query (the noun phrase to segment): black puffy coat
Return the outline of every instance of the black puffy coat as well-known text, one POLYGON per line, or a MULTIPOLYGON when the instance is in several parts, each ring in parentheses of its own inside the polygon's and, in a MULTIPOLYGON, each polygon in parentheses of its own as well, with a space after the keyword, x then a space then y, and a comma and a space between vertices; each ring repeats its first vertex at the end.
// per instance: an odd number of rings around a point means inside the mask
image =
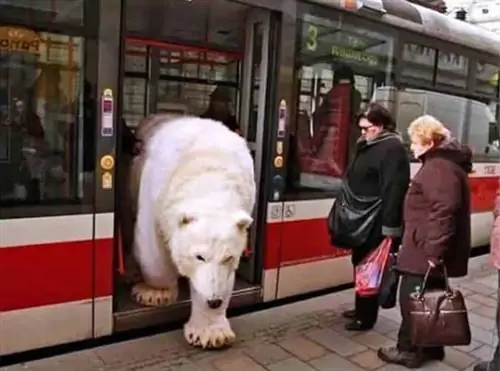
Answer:
POLYGON ((385 236, 401 238, 402 234, 402 222, 403 204, 410 180, 410 166, 409 157, 400 136, 393 132, 383 132, 371 141, 362 140, 357 143, 355 156, 350 166, 347 176, 347 183, 354 194, 361 196, 382 197, 382 209, 368 240, 365 244, 352 250, 352 261, 355 266, 369 253, 377 247, 385 236))

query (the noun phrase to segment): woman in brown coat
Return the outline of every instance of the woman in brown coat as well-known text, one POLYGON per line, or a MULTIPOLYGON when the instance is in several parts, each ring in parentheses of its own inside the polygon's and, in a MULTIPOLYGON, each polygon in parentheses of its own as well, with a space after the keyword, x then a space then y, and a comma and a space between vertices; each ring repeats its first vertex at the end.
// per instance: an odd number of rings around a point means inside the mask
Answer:
POLYGON ((400 299, 402 321, 398 336, 397 347, 379 350, 378 357, 386 362, 403 365, 409 368, 419 368, 427 361, 444 359, 444 347, 418 349, 412 345, 405 305, 410 294, 422 286, 424 276, 429 268, 433 268, 427 288, 444 288, 445 283, 441 268, 444 264, 450 277, 461 277, 467 275, 468 261, 470 250, 470 207, 468 173, 472 171, 471 151, 451 138, 450 133, 438 120, 431 116, 423 116, 413 121, 408 130, 412 143, 411 147, 414 154, 421 162, 422 166, 412 180, 406 196, 404 207, 404 232, 402 246, 398 259, 398 268, 402 274, 400 290, 400 299))

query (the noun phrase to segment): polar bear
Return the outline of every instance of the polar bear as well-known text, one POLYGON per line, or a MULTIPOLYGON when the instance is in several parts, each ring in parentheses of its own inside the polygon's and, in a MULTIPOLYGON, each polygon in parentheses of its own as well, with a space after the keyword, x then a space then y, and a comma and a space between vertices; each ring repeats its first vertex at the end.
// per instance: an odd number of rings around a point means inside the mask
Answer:
POLYGON ((168 305, 176 301, 178 293, 178 276, 185 276, 190 281, 191 315, 184 327, 185 338, 191 345, 206 348, 218 348, 230 345, 236 340, 226 315, 226 311, 233 289, 236 270, 247 243, 247 231, 251 223, 256 191, 253 160, 245 140, 217 121, 192 117, 180 117, 174 118, 162 115, 154 115, 144 120, 137 132, 144 145, 143 152, 133 163, 131 173, 132 200, 136 215, 133 255, 140 270, 142 281, 133 286, 132 295, 138 303, 150 306, 168 305))

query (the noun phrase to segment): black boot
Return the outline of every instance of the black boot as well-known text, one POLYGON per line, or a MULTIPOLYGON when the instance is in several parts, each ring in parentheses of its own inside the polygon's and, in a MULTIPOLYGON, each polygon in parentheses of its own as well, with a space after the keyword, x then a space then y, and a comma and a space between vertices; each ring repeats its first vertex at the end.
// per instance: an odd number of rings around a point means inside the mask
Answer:
POLYGON ((374 323, 357 320, 352 320, 354 321, 347 323, 344 328, 348 331, 366 331, 370 330, 374 327, 374 323))
POLYGON ((420 352, 413 352, 401 351, 395 347, 390 348, 380 348, 377 355, 380 359, 386 363, 402 365, 403 366, 412 369, 420 368, 423 364, 424 360, 420 352))
POLYGON ((352 320, 356 318, 356 310, 352 309, 354 310, 350 310, 344 311, 341 316, 347 319, 351 319, 352 320))
POLYGON ((423 356, 426 360, 441 361, 445 358, 445 354, 444 347, 433 347, 431 348, 423 348, 422 350, 423 356))

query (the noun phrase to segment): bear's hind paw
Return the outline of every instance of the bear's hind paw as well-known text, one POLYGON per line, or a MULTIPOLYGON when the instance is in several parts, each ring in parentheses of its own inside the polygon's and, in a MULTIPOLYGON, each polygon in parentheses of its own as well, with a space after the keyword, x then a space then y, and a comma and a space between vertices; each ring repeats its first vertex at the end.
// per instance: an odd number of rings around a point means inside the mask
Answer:
POLYGON ((197 328, 188 324, 187 323, 184 329, 184 333, 186 340, 190 345, 204 349, 221 349, 229 347, 235 343, 236 339, 236 335, 229 326, 220 326, 214 325, 203 328, 197 328))
POLYGON ((131 294, 133 299, 138 303, 145 306, 155 307, 162 306, 167 306, 173 303, 177 300, 177 294, 176 290, 172 289, 159 289, 148 286, 146 283, 142 282, 141 283, 135 284, 132 288, 131 294))

